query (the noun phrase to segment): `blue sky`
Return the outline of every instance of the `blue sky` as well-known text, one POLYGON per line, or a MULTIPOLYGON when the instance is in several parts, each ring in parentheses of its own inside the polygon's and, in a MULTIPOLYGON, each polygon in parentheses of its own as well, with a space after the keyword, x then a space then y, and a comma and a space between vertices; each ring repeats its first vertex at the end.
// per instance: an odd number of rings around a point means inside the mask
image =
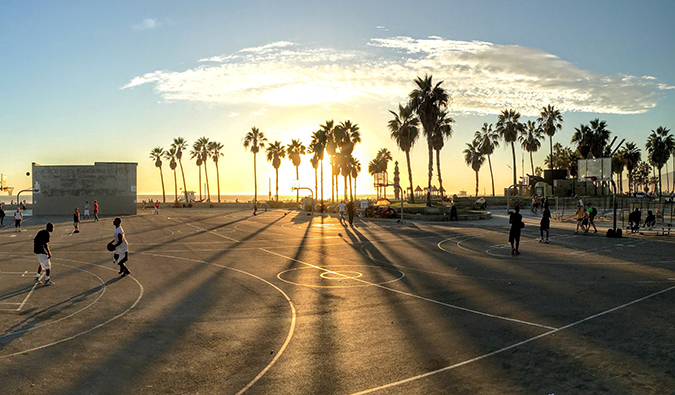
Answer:
MULTIPOLYGON (((0 3, 0 132, 11 153, 0 160, 0 172, 9 174, 11 186, 26 187, 31 181, 23 175, 34 161, 43 164, 90 164, 96 161, 139 161, 139 193, 160 191, 158 172, 147 155, 154 146, 168 147, 174 137, 183 136, 190 142, 203 135, 226 145, 226 155, 221 160, 221 182, 226 194, 252 191, 252 157, 241 148, 241 137, 255 125, 273 141, 300 138, 307 144, 311 132, 327 119, 350 119, 362 126, 363 144, 354 152, 365 167, 379 148, 389 148, 400 162, 405 160, 387 134, 388 111, 404 100, 418 74, 430 71, 453 95, 454 136, 446 144, 442 159, 444 182, 451 192, 474 189, 473 172, 464 164, 461 152, 483 122, 496 123, 496 113, 508 105, 528 116, 549 103, 565 110, 563 131, 553 139, 568 145, 574 128, 595 118, 606 119, 613 134, 643 146, 648 133, 659 126, 674 128, 675 32, 675 3, 668 1, 512 1, 436 1, 248 2, 195 1, 58 2, 8 1, 0 3)), ((510 182, 510 151, 500 148, 493 159, 498 186, 510 182)), ((413 152, 415 184, 424 184, 426 153, 422 141, 413 152)), ((267 177, 274 177, 272 169, 259 157, 259 190, 266 191, 267 177)), ((364 171, 358 189, 368 193, 372 182, 364 171)), ((307 156, 300 179, 314 180, 307 156)), ((290 178, 294 170, 289 162, 282 164, 282 177, 290 178)), ((543 165, 547 144, 535 156, 535 165, 543 165)), ((488 169, 481 171, 481 192, 489 183, 488 169)), ((186 167, 189 179, 197 179, 196 165, 186 167)), ((174 189, 166 165, 167 190, 174 189)))

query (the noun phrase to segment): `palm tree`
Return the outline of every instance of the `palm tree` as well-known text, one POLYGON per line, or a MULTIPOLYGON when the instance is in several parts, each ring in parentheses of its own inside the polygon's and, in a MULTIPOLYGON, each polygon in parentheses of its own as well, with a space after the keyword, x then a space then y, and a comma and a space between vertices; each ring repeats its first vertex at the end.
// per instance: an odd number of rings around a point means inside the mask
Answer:
POLYGON ((200 155, 204 169, 204 173, 206 184, 206 200, 210 203, 210 185, 208 177, 207 165, 207 161, 210 157, 210 153, 208 147, 210 140, 206 137, 200 137, 196 143, 200 149, 200 155))
POLYGON ((620 153, 617 153, 611 157, 612 172, 617 175, 618 180, 616 185, 618 185, 619 194, 623 194, 622 176, 625 165, 621 158, 620 153))
MULTIPOLYGON (((306 149, 305 145, 301 143, 299 139, 292 139, 291 143, 286 147, 286 151, 290 160, 296 168, 296 178, 299 183, 299 166, 301 162, 301 155, 304 155, 306 153, 306 149)), ((296 203, 299 203, 299 189, 296 189, 296 203)))
POLYGON ((442 81, 433 86, 431 75, 425 75, 424 79, 418 77, 415 81, 417 88, 409 93, 409 104, 414 110, 421 122, 423 127, 428 146, 428 173, 427 206, 431 206, 431 185, 433 173, 433 148, 432 141, 434 131, 438 123, 438 119, 441 111, 447 107, 449 96, 445 90, 439 86, 444 82, 442 81))
POLYGON ((527 121, 525 129, 525 133, 519 136, 519 140, 521 143, 521 147, 529 153, 531 164, 532 174, 534 174, 533 156, 533 152, 537 152, 541 145, 541 141, 544 137, 543 136, 543 132, 535 122, 531 121, 527 121))
POLYGON ((243 139, 243 145, 245 149, 250 149, 254 156, 254 202, 257 202, 257 179, 256 160, 256 156, 260 149, 264 147, 267 140, 263 133, 256 127, 252 127, 251 131, 247 133, 243 139))
POLYGON ((592 136, 591 153, 594 158, 601 158, 605 156, 605 149, 609 142, 609 138, 611 133, 607 128, 607 123, 603 119, 602 121, 596 118, 596 119, 590 121, 590 128, 592 132, 592 136))
POLYGON ((452 128, 453 119, 449 116, 445 110, 441 110, 432 140, 432 146, 436 153, 437 170, 439 183, 439 188, 442 194, 444 190, 442 182, 440 159, 440 152, 444 146, 444 141, 452 136, 453 131, 452 128))
MULTIPOLYGON (((323 208, 323 203, 324 199, 323 194, 323 173, 324 175, 323 167, 323 163, 324 155, 326 150, 327 138, 328 135, 324 125, 321 125, 321 129, 318 130, 312 134, 311 144, 313 148, 315 154, 318 158, 320 162, 320 178, 321 190, 320 197, 322 210, 323 208)), ((326 122, 328 125, 329 121, 326 122)), ((316 194, 318 195, 318 191, 316 194)))
POLYGON ((216 167, 217 178, 217 182, 218 202, 219 204, 221 201, 220 195, 219 172, 219 167, 218 165, 220 156, 223 156, 222 149, 224 148, 223 144, 219 142, 212 141, 207 144, 207 150, 213 161, 216 167))
POLYGON ((517 169, 515 151, 515 146, 514 144, 520 134, 524 133, 524 125, 519 122, 520 115, 521 114, 511 109, 507 109, 502 111, 498 118, 495 131, 499 134, 506 144, 511 144, 513 159, 513 185, 517 185, 517 169))
POLYGON ((594 139, 593 132, 589 126, 582 124, 581 123, 579 128, 575 128, 575 132, 572 137, 571 142, 577 144, 577 151, 581 159, 589 158, 591 154, 591 150, 594 143, 594 139))
POLYGON ((267 161, 272 163, 275 170, 276 176, 276 180, 275 199, 278 203, 279 178, 278 171, 281 163, 281 159, 285 158, 286 154, 286 149, 282 146, 280 141, 276 141, 273 143, 268 145, 266 149, 266 153, 267 161))
POLYGON ((199 194, 200 202, 202 199, 202 194, 201 167, 203 163, 203 157, 201 144, 199 140, 193 143, 192 150, 190 151, 190 155, 191 159, 195 159, 198 167, 199 175, 199 194))
POLYGON ((174 139, 171 147, 176 149, 176 158, 178 161, 181 171, 184 188, 183 189, 185 196, 185 202, 189 204, 185 178, 182 163, 182 153, 188 146, 187 142, 182 137, 178 137, 174 139))
POLYGON ((466 164, 470 166, 474 170, 476 177, 476 197, 478 197, 479 189, 479 171, 481 167, 485 161, 485 156, 481 150, 481 142, 475 139, 470 143, 466 144, 467 148, 463 151, 466 164))
POLYGON ((354 189, 353 200, 356 200, 356 193, 357 179, 358 175, 361 171, 362 170, 360 161, 359 160, 352 157, 351 168, 351 173, 350 177, 354 179, 354 189))
POLYGON ((163 203, 166 203, 165 192, 165 191, 162 168, 162 163, 161 159, 163 155, 164 151, 162 147, 156 147, 151 150, 150 157, 152 159, 155 161, 155 166, 160 169, 160 174, 162 189, 163 203))
MULTIPOLYGON (((375 175, 384 171, 383 167, 383 163, 377 156, 376 158, 370 161, 368 167, 368 171, 370 175, 374 177, 375 175)), ((380 187, 378 187, 376 191, 377 193, 377 198, 379 201, 380 195, 380 187)))
POLYGON ((172 146, 169 150, 164 151, 163 155, 165 159, 169 160, 170 162, 170 167, 173 172, 174 176, 175 198, 174 202, 176 203, 178 202, 177 191, 177 178, 176 169, 177 165, 176 158, 176 148, 172 146))
POLYGON ((675 140, 671 134, 669 129, 660 126, 654 131, 653 129, 646 143, 646 148, 649 155, 650 162, 658 169, 658 184, 659 196, 661 196, 662 187, 661 178, 661 170, 665 163, 666 164, 669 159, 671 154, 675 148, 675 140))
MULTIPOLYGON (((389 161, 393 160, 393 158, 390 151, 386 148, 381 148, 378 152, 375 159, 380 165, 380 172, 387 172, 388 164, 389 161)), ((383 188, 384 192, 384 197, 386 200, 386 187, 383 188)))
MULTIPOLYGON (((334 132, 335 126, 333 120, 327 120, 324 125, 320 125, 321 130, 322 134, 319 136, 323 142, 324 148, 331 158, 331 162, 332 166, 331 171, 331 202, 335 202, 335 196, 334 194, 336 186, 335 185, 335 161, 334 157, 336 153, 337 148, 337 144, 335 140, 334 132)), ((322 178, 323 176, 323 170, 322 172, 322 178)), ((323 184, 322 186, 322 192, 323 190, 323 184)))
POLYGON ((344 187, 345 191, 345 200, 347 200, 347 179, 351 171, 349 167, 351 162, 350 161, 354 147, 357 143, 361 142, 360 127, 356 124, 352 124, 350 120, 347 120, 342 122, 334 128, 333 136, 339 150, 339 153, 335 153, 338 157, 337 162, 340 167, 340 174, 343 175, 345 183, 344 187))
POLYGON ((411 165, 410 164, 410 151, 415 143, 419 136, 419 119, 414 114, 413 108, 409 105, 403 106, 399 104, 399 109, 398 114, 390 110, 389 112, 395 117, 387 123, 390 131, 390 136, 396 143, 400 150, 406 154, 406 159, 408 171, 410 187, 410 193, 411 203, 414 203, 414 196, 411 165))
MULTIPOLYGON (((556 110, 553 105, 549 105, 543 108, 537 121, 539 124, 542 131, 549 137, 550 141, 550 155, 553 156, 553 147, 552 138, 556 132, 562 130, 562 126, 563 118, 559 110, 556 110)), ((553 169, 551 166, 549 169, 553 169)), ((552 166, 552 162, 550 165, 552 166)))
POLYGON ((310 162, 314 170, 315 176, 315 182, 314 189, 315 193, 313 197, 314 199, 313 206, 315 206, 316 202, 316 193, 318 193, 318 169, 320 161, 317 155, 313 150, 315 146, 310 146, 308 153, 312 153, 313 154, 311 158, 310 157, 310 162))
POLYGON ((629 194, 635 190, 633 180, 634 171, 638 165, 641 160, 641 151, 634 142, 628 142, 620 152, 620 157, 626 167, 628 180, 629 194))
POLYGON ((494 178, 493 173, 490 156, 499 145, 499 134, 495 131, 492 130, 492 124, 484 123, 484 124, 480 131, 476 131, 474 135, 474 139, 480 141, 481 145, 481 153, 487 156, 490 171, 492 186, 492 196, 495 196, 494 178))

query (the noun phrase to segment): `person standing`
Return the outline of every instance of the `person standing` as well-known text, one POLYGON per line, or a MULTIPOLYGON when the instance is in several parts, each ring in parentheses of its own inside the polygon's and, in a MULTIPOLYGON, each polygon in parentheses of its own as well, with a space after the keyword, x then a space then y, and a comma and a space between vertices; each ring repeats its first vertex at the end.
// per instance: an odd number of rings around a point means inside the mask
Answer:
POLYGON ((21 211, 19 206, 17 206, 17 210, 14 214, 15 226, 15 232, 22 232, 21 225, 23 219, 23 215, 21 211))
POLYGON ((159 200, 155 200, 154 207, 154 213, 155 215, 159 215, 160 205, 159 200))
POLYGON ((74 228, 74 232, 72 233, 79 233, 80 216, 79 209, 76 207, 74 210, 73 220, 74 228))
POLYGON ((339 220, 341 224, 344 220, 344 214, 346 207, 344 201, 341 201, 338 205, 339 215, 339 220))
POLYGON ((125 264, 128 260, 128 245, 123 228, 121 226, 121 219, 116 217, 113 221, 113 225, 115 226, 113 244, 115 247, 113 259, 113 262, 120 266, 119 274, 123 277, 130 274, 129 270, 125 264))
POLYGON ((583 223, 585 209, 582 205, 578 205, 576 213, 577 222, 577 226, 575 232, 576 235, 578 233, 580 228, 583 230, 582 222, 583 223))
POLYGON ((99 206, 96 199, 95 201, 94 199, 93 213, 94 211, 95 222, 98 222, 99 220, 98 214, 99 210, 99 206))
POLYGON ((257 200, 254 199, 253 202, 253 215, 256 216, 257 214, 257 200))
POLYGON ((520 238, 521 234, 521 230, 524 226, 522 219, 522 214, 519 213, 520 209, 519 205, 515 205, 515 212, 510 214, 509 223, 511 224, 511 228, 509 234, 509 241, 512 247, 511 254, 514 255, 520 255, 519 248, 520 238))
POLYGON ((594 207, 593 208, 591 202, 587 203, 587 208, 589 223, 587 227, 587 231, 590 230, 590 226, 593 226, 594 230, 594 233, 597 233, 597 228, 594 222, 594 218, 595 218, 597 214, 597 210, 594 207))
POLYGON ((549 208, 548 202, 544 202, 543 207, 543 211, 542 218, 540 224, 540 236, 539 242, 549 243, 549 236, 550 222, 551 214, 549 208), (546 236, 544 239, 544 232, 546 232, 546 236))
POLYGON ((85 200, 84 211, 83 219, 88 219, 90 215, 90 206, 87 200, 86 202, 85 200))
POLYGON ((353 226, 353 222, 355 213, 355 206, 353 201, 350 201, 346 206, 346 207, 348 214, 349 225, 352 226, 353 226))
POLYGON ((45 229, 39 231, 34 238, 34 252, 37 256, 39 264, 34 280, 37 285, 43 283, 40 279, 42 270, 45 269, 45 280, 44 285, 49 286, 55 284, 50 280, 51 268, 51 262, 50 260, 52 256, 49 246, 50 234, 54 229, 54 225, 51 223, 47 223, 45 229))
POLYGON ((0 228, 4 227, 4 220, 5 214, 4 207, 4 203, 1 203, 0 201, 0 228))

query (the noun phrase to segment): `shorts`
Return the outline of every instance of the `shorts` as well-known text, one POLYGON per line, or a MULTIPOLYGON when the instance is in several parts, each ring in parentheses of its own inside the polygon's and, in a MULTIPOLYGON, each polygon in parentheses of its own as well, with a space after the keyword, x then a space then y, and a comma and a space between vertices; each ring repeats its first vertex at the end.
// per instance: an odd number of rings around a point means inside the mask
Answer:
POLYGON ((588 225, 589 222, 587 218, 582 220, 582 225, 588 225))
POLYGON ((51 268, 51 264, 50 260, 47 256, 46 254, 36 254, 39 262, 41 266, 43 269, 48 270, 51 268))
POLYGON ((89 215, 89 210, 84 210, 84 214, 85 216, 89 216, 90 214, 89 215))
POLYGON ((22 220, 18 219, 16 220, 15 221, 15 227, 18 228, 21 226, 21 221, 22 220))
POLYGON ((589 217, 589 220, 590 224, 594 224, 594 217, 589 217))
POLYGON ((122 254, 114 254, 114 261, 119 265, 121 265, 128 261, 128 252, 124 252, 122 256, 122 254))

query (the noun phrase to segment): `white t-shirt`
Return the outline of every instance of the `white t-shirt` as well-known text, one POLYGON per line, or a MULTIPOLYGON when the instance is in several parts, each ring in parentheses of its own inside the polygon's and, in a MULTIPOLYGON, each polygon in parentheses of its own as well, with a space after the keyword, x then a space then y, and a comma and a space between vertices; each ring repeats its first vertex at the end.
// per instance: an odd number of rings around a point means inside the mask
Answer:
POLYGON ((15 220, 20 220, 23 218, 21 218, 22 216, 21 212, 17 211, 16 211, 14 215, 15 220))
POLYGON ((345 211, 345 207, 346 207, 345 203, 343 203, 341 202, 338 206, 340 213, 343 213, 345 211))
POLYGON ((115 229, 114 234, 114 239, 116 243, 119 239, 118 235, 122 235, 122 243, 116 246, 115 250, 115 254, 122 254, 128 251, 128 245, 125 236, 123 228, 120 226, 115 229))

